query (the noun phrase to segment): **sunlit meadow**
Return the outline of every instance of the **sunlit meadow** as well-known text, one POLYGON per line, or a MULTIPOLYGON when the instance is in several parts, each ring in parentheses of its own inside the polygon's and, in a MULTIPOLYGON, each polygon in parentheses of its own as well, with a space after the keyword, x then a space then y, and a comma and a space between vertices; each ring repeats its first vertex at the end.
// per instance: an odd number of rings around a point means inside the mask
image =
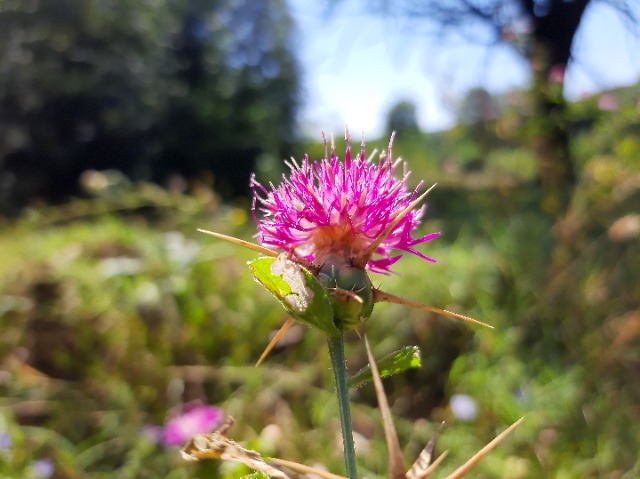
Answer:
MULTIPOLYGON (((215 408, 236 421, 225 434, 246 449, 343 474, 344 461, 340 444, 340 420, 324 333, 295 323, 258 368, 253 366, 277 330, 287 321, 286 312, 253 278, 245 263, 256 258, 256 252, 195 232, 202 227, 254 242, 256 231, 249 204, 226 205, 205 189, 186 197, 146 185, 130 186, 106 175, 107 188, 95 192, 93 198, 30 212, 20 220, 4 224, 0 238, 1 317, 0 358, 0 473, 6 477, 110 477, 233 478, 252 473, 244 464, 211 460, 184 463, 177 444, 167 444, 167 427, 199 406, 215 408)), ((371 276, 375 288, 480 319, 496 327, 493 331, 399 304, 377 303, 365 329, 376 359, 407 345, 419 345, 423 365, 383 380, 405 462, 410 465, 445 420, 435 451, 450 453, 432 477, 444 477, 522 415, 527 419, 474 469, 474 477, 638 477, 638 430, 628 425, 637 419, 637 360, 638 236, 637 215, 639 174, 631 131, 618 115, 575 140, 582 173, 569 216, 558 225, 540 211, 536 187, 528 183, 522 155, 503 152, 490 176, 434 168, 400 137, 394 147, 414 171, 407 184, 410 192, 423 180, 439 183, 426 199, 428 206, 415 238, 440 230, 441 237, 422 246, 435 265, 408 253, 391 268, 395 274, 371 276)), ((373 387, 368 383, 350 393, 359 476, 387 477, 387 447, 373 387)), ((361 338, 352 332, 345 338, 349 371, 356 371, 368 363, 361 338)), ((370 141, 371 147, 386 149, 387 141, 370 141)))

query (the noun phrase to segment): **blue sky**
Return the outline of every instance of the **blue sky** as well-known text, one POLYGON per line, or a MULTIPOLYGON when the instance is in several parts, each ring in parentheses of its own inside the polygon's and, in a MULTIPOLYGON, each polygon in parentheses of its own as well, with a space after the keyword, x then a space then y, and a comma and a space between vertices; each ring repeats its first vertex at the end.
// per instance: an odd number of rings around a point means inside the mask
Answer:
MULTIPOLYGON (((452 109, 458 99, 470 88, 481 85, 494 93, 526 86, 529 78, 527 64, 507 47, 497 47, 491 50, 491 63, 486 63, 485 49, 464 43, 440 45, 434 40, 407 30, 406 19, 390 17, 384 18, 363 13, 363 7, 367 2, 360 0, 341 0, 332 15, 325 15, 322 5, 327 2, 310 2, 303 0, 288 0, 298 28, 297 39, 298 53, 303 69, 303 101, 301 118, 305 134, 317 136, 320 131, 339 132, 347 123, 352 131, 364 131, 369 137, 383 134, 386 113, 398 100, 409 99, 416 103, 419 123, 424 130, 435 130, 449 127, 454 120, 452 109)), ((612 87, 640 82, 640 40, 627 32, 616 13, 604 4, 597 2, 588 8, 576 41, 576 62, 567 70, 565 89, 567 97, 574 98, 612 87)))

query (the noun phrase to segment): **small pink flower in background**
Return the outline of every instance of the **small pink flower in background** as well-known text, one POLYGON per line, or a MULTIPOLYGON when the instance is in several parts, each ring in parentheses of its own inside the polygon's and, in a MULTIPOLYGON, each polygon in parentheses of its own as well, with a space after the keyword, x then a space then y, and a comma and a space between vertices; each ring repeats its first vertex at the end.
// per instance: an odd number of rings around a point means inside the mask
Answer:
POLYGON ((224 415, 222 410, 212 406, 193 405, 185 407, 184 411, 180 414, 168 421, 164 429, 163 436, 163 443, 168 446, 181 445, 196 434, 210 433, 219 427, 224 422, 224 415))
POLYGON ((424 207, 406 212, 368 258, 365 252, 417 197, 418 188, 410 192, 407 187, 408 172, 405 167, 400 179, 394 177, 394 170, 397 166, 392 157, 392 138, 387 152, 380 155, 378 162, 366 157, 364 139, 360 151, 354 160, 351 156, 350 139, 347 131, 344 162, 339 160, 332 145, 331 152, 320 161, 311 162, 306 154, 300 165, 293 159, 288 165, 291 171, 277 187, 271 184, 268 190, 252 176, 251 182, 254 198, 254 218, 258 227, 258 240, 261 244, 297 254, 311 263, 321 264, 326 257, 335 254, 354 264, 366 262, 369 270, 379 273, 390 273, 390 267, 403 255, 391 253, 395 250, 412 253, 428 261, 435 261, 413 248, 434 238, 440 233, 433 233, 414 239, 411 234, 418 226, 424 212, 424 207), (259 220, 256 216, 256 209, 264 214, 259 220))
POLYGON ((564 65, 557 64, 552 66, 549 72, 548 80, 553 83, 561 83, 564 81, 565 71, 566 69, 564 65))
POLYGON ((613 111, 618 109, 618 101, 616 97, 612 94, 604 94, 599 97, 598 103, 598 108, 602 111, 613 111))

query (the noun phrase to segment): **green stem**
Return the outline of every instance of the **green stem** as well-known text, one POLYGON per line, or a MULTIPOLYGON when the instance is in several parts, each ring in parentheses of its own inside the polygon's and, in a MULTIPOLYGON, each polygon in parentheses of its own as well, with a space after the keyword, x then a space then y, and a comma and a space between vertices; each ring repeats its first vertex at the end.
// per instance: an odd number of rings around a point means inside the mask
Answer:
POLYGON ((344 336, 341 334, 328 337, 328 344, 336 386, 338 402, 341 419, 341 426, 344 449, 344 453, 347 476, 351 479, 357 479, 355 452, 353 437, 350 407, 348 392, 348 383, 347 372, 344 349, 344 336))

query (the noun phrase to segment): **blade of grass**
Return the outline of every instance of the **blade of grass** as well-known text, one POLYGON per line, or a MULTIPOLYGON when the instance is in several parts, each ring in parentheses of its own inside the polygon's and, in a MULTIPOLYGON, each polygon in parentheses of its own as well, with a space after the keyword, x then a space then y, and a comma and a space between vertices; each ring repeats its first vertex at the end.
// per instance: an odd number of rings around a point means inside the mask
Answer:
POLYGON ((269 458, 267 461, 278 466, 285 467, 294 471, 298 473, 305 474, 311 474, 320 477, 324 479, 349 479, 335 474, 298 463, 282 459, 274 458, 269 458))
POLYGON ((388 452, 388 461, 389 475, 390 479, 405 479, 406 475, 404 462, 395 427, 391 415, 390 409, 375 360, 372 354, 366 335, 365 335, 364 340, 373 380, 375 390, 382 418, 384 431, 388 452))
POLYGON ((423 471, 420 471, 416 476, 410 476, 410 473, 407 473, 407 479, 425 479, 441 464, 448 454, 448 450, 443 452, 440 456, 423 471))
POLYGON ((431 465, 431 461, 437 440, 444 423, 443 421, 436 431, 409 470, 406 475, 407 479, 421 479, 427 476, 427 471, 432 470, 431 465))
POLYGON ((465 475, 484 457, 490 452, 504 439, 514 430, 515 430, 524 419, 524 416, 510 426, 496 437, 465 463, 444 479, 460 479, 465 475))

